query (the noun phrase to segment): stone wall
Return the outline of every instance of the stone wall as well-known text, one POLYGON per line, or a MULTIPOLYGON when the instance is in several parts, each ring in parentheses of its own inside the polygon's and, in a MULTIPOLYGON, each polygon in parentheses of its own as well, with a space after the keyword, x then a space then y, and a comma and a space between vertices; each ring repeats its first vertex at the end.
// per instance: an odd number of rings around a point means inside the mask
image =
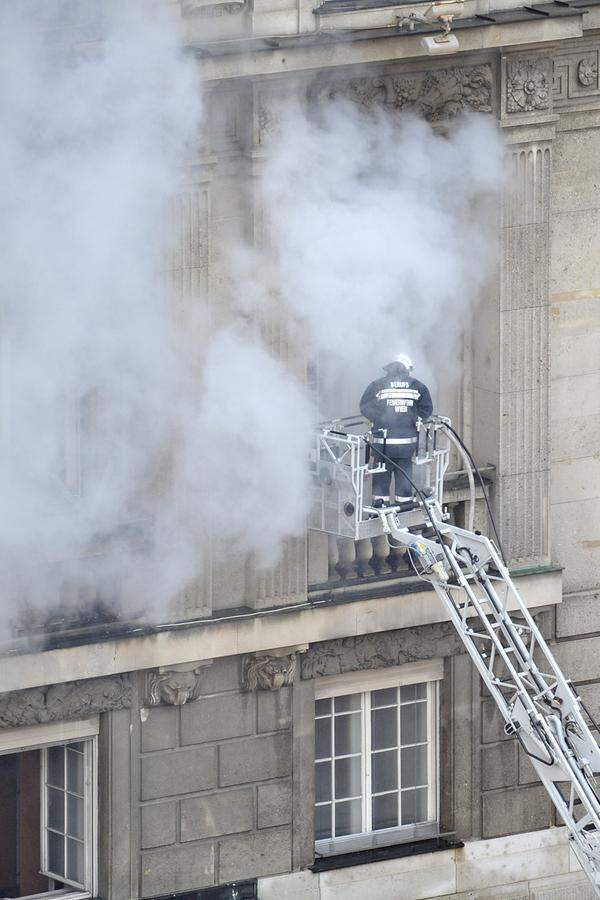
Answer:
POLYGON ((277 690, 242 690, 240 657, 218 660, 200 671, 198 697, 182 705, 159 705, 142 708, 138 742, 134 749, 140 771, 139 794, 136 798, 140 820, 140 897, 148 897, 292 870, 292 810, 293 794, 292 685, 286 685, 277 690))
POLYGON ((568 47, 556 58, 555 70, 560 76, 561 116, 556 135, 552 179, 550 368, 551 486, 551 530, 553 559, 564 567, 564 583, 566 592, 594 591, 600 584, 600 463, 598 457, 600 434, 600 181, 598 175, 598 160, 600 156, 600 85, 598 79, 599 37, 568 47))
MULTIPOLYGON (((549 827, 561 822, 525 754, 514 738, 507 738, 503 731, 503 721, 493 702, 482 689, 479 752, 480 756, 482 804, 479 836, 486 838, 549 827)), ((577 690, 596 721, 600 715, 600 597, 596 595, 567 596, 562 604, 535 617, 565 675, 574 681, 577 690)))
POLYGON ((593 900, 593 888, 574 861, 564 829, 553 829, 549 831, 527 833, 512 837, 473 842, 458 848, 317 873, 306 872, 260 879, 258 886, 258 900, 401 900, 502 900, 593 900))

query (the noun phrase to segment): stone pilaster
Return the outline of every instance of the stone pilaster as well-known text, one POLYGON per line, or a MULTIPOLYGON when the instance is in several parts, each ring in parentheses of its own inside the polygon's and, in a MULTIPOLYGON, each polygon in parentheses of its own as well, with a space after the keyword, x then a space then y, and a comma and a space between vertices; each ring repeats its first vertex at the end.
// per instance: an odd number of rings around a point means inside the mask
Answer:
POLYGON ((503 202, 501 228, 501 261, 498 318, 498 477, 496 499, 500 531, 507 557, 514 566, 549 561, 549 432, 548 421, 549 241, 550 179, 555 117, 552 110, 551 83, 551 59, 540 55, 526 54, 503 59, 502 124, 508 145, 510 179, 503 202))
MULTIPOLYGON (((176 330, 179 353, 186 358, 190 365, 196 367, 201 356, 198 349, 207 341, 211 319, 210 297, 211 281, 214 277, 214 249, 212 239, 212 183, 216 159, 202 146, 188 167, 186 182, 182 184, 179 196, 173 206, 171 227, 177 239, 170 261, 170 272, 174 287, 172 312, 176 330)), ((199 562, 198 569, 202 574, 191 579, 179 592, 171 605, 171 614, 176 618, 192 618, 210 615, 212 608, 210 569, 211 540, 207 528, 204 534, 196 536, 196 556, 199 562)))

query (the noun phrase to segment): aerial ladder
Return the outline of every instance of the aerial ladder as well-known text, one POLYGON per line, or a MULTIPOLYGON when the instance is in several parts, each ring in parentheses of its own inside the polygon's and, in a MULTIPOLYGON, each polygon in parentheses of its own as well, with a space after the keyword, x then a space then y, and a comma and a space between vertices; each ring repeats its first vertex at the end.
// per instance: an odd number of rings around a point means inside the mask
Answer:
POLYGON ((505 733, 518 739, 566 826, 571 847, 600 898, 600 787, 595 780, 600 771, 600 750, 585 717, 596 727, 571 681, 565 677, 514 584, 500 549, 486 536, 473 528, 475 502, 474 475, 478 474, 474 461, 447 418, 435 416, 419 424, 418 446, 413 462, 413 500, 407 504, 376 508, 369 503, 369 478, 388 462, 384 446, 371 444, 369 432, 364 430, 364 419, 328 421, 317 429, 311 460, 315 488, 311 528, 357 540, 386 534, 391 545, 406 549, 416 573, 432 585, 503 718, 505 733), (471 490, 466 529, 451 523, 443 501, 444 476, 448 467, 450 446, 454 444, 465 464, 471 490))

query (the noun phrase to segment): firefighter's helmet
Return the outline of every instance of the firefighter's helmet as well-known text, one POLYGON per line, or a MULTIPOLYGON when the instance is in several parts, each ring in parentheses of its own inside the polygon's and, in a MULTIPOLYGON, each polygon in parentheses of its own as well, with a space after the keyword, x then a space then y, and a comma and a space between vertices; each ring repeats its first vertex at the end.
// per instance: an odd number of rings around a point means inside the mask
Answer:
POLYGON ((409 373, 411 373, 413 369, 413 364, 411 358, 407 354, 401 353, 394 357, 393 361, 384 366, 384 369, 395 368, 399 366, 403 368, 409 373))

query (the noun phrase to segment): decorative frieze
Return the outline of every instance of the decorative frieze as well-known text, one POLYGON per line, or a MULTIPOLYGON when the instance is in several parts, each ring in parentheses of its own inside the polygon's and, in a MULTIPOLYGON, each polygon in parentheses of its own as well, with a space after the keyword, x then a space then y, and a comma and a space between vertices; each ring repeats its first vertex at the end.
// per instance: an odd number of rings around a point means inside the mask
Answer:
POLYGON ((202 18, 207 18, 238 13, 245 7, 245 0, 179 0, 183 16, 188 16, 193 15, 202 18))
POLYGON ((450 656, 463 652, 462 642, 452 623, 446 622, 418 627, 320 642, 312 645, 302 659, 301 678, 306 679, 329 675, 337 675, 354 671, 377 669, 412 662, 450 656))
POLYGON ((26 726, 57 721, 77 719, 107 711, 131 707, 132 701, 132 684, 129 674, 123 674, 110 677, 70 682, 0 694, 0 728, 26 726))
POLYGON ((552 64, 550 59, 537 56, 524 58, 520 57, 508 60, 506 66, 506 110, 508 114, 550 110, 551 104, 552 64))
POLYGON ((254 147, 258 150, 264 148, 269 142, 280 130, 282 119, 300 105, 301 108, 305 96, 303 83, 294 82, 267 86, 259 83, 254 84, 254 115, 253 138, 254 147))
POLYGON ((202 665, 189 670, 174 669, 166 671, 162 670, 148 672, 146 678, 146 706, 156 706, 162 704, 181 706, 198 699, 200 694, 202 665))
POLYGON ((571 106, 584 108, 591 104, 598 104, 600 93, 600 44, 596 41, 587 41, 576 50, 572 50, 557 55, 554 60, 554 77, 553 90, 554 104, 558 109, 571 106))
POLYGON ((368 109, 378 106, 413 112, 430 121, 436 121, 448 119, 466 110, 492 112, 492 73, 489 65, 446 68, 408 74, 385 74, 341 80, 323 81, 322 76, 309 92, 309 98, 321 104, 341 97, 368 109))
POLYGON ((274 691, 293 683, 297 666, 297 654, 293 652, 282 656, 262 654, 246 656, 243 663, 243 690, 251 691, 256 689, 274 691))
POLYGON ((597 86, 598 82, 598 62, 597 58, 589 57, 590 56, 580 59, 577 65, 577 79, 580 85, 587 88, 597 86))

